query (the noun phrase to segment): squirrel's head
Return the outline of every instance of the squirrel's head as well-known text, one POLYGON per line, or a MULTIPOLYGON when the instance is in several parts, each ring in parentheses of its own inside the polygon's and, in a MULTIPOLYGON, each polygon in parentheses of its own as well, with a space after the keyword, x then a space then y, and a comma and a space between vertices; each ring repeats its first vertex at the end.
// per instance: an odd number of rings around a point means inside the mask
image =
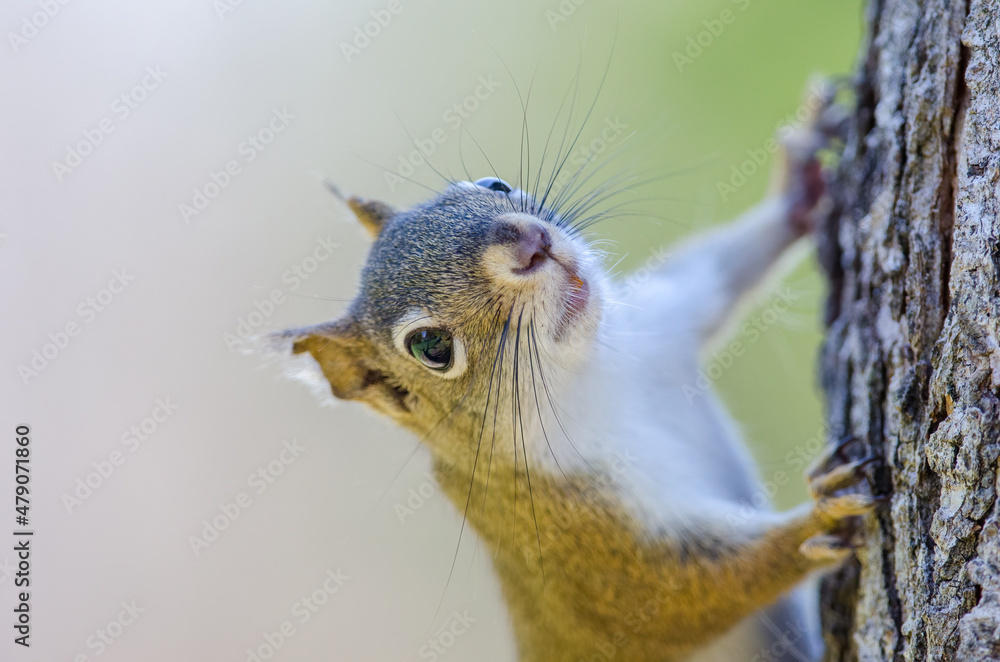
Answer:
POLYGON ((543 380, 555 383, 553 371, 570 369, 589 357, 602 311, 603 278, 596 255, 556 213, 537 203, 532 196, 494 177, 452 184, 438 196, 409 210, 396 211, 384 203, 352 199, 347 202, 375 239, 361 275, 360 290, 344 315, 335 321, 279 333, 295 354, 312 355, 336 398, 363 401, 417 432, 425 434, 451 416, 481 416, 492 398, 510 397, 513 383, 521 383, 521 399, 533 398, 544 389, 543 380))

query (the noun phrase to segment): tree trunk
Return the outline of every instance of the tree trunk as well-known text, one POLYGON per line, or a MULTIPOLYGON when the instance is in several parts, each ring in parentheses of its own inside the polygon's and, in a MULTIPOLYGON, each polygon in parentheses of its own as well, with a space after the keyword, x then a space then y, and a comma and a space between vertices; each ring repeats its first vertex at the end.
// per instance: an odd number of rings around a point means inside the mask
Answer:
POLYGON ((857 105, 833 189, 835 207, 820 235, 820 253, 832 287, 827 311, 828 333, 820 362, 831 438, 853 434, 885 463, 871 470, 874 490, 889 500, 863 527, 864 542, 856 561, 823 583, 823 610, 827 660, 1000 660, 1000 517, 996 503, 998 454, 1000 447, 1000 231, 997 215, 1000 178, 1000 5, 997 0, 872 0, 867 13, 867 34, 855 83, 857 105))

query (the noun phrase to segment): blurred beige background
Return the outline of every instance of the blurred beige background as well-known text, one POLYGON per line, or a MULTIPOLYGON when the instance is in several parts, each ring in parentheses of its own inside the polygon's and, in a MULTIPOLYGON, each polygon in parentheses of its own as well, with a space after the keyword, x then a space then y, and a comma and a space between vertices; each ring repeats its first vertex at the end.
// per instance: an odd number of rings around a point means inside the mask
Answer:
MULTIPOLYGON (((580 70, 579 111, 592 101, 613 50, 606 82, 580 140, 586 151, 621 153, 607 172, 633 166, 639 174, 679 172, 642 190, 637 206, 660 219, 629 218, 597 225, 624 273, 648 263, 679 237, 731 218, 760 198, 767 185, 769 161, 741 181, 732 172, 759 151, 783 117, 795 112, 810 74, 849 72, 860 35, 860 3, 730 0, 676 2, 522 1, 501 3, 401 0, 358 3, 244 0, 100 3, 15 0, 2 8, 0 191, 0 310, 4 315, 0 477, 0 609, 13 622, 13 428, 27 423, 32 438, 32 647, 24 651, 5 626, 0 660, 254 660, 348 660, 513 659, 513 647, 487 559, 469 530, 459 542, 459 516, 428 481, 426 461, 413 439, 356 405, 321 408, 309 393, 254 357, 230 351, 225 335, 319 321, 335 316, 352 294, 368 240, 316 177, 318 172, 350 191, 405 206, 429 194, 411 181, 390 185, 382 168, 395 173, 419 141, 434 140, 433 167, 464 179, 460 147, 473 178, 492 174, 479 148, 506 179, 516 182, 522 117, 515 81, 524 95, 535 76, 527 119, 535 151, 543 142, 566 90, 580 70)), ((798 460, 822 430, 814 373, 822 284, 809 259, 785 278, 794 304, 786 311, 764 294, 757 334, 739 333, 743 355, 714 357, 713 379, 744 428, 779 503, 789 506, 803 497, 798 460)), ((442 182, 430 166, 418 165, 411 178, 434 189, 442 182)))

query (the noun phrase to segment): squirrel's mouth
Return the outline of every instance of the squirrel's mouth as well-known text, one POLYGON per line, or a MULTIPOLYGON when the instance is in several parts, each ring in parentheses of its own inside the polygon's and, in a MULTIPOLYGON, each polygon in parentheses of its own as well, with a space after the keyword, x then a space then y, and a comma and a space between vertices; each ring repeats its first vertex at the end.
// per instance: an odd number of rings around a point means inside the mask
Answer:
POLYGON ((568 288, 563 304, 563 313, 556 326, 555 338, 559 340, 564 336, 567 330, 585 311, 590 301, 591 289, 588 281, 581 277, 574 266, 568 266, 557 260, 566 272, 568 288))
POLYGON ((570 290, 567 297, 566 306, 567 312, 570 317, 574 318, 580 315, 585 309, 589 301, 590 295, 590 288, 589 283, 581 278, 574 272, 570 272, 570 290))

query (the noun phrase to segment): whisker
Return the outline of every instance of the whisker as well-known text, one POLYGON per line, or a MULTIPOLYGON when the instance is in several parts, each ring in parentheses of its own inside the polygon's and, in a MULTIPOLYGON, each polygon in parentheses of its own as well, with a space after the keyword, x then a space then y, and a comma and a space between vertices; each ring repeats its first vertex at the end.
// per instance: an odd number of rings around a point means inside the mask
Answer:
MULTIPOLYGON (((494 407, 493 425, 487 476, 484 489, 482 512, 485 512, 494 453, 495 448, 497 421, 501 392, 504 357, 506 349, 506 342, 512 316, 513 308, 511 308, 509 312, 500 338, 499 359, 497 374, 497 395, 494 407)), ((489 398, 486 404, 486 409, 488 409, 489 403, 489 398)), ((475 478, 475 471, 473 471, 473 481, 475 478)))
MULTIPOLYGON (((514 376, 513 380, 514 388, 513 398, 516 402, 517 421, 520 429, 522 451, 524 455, 525 470, 533 521, 538 549, 543 588, 545 584, 545 572, 536 513, 533 498, 533 493, 530 475, 530 464, 526 448, 520 397, 518 357, 519 353, 521 322, 524 310, 523 304, 519 315, 514 353, 514 376)), ((515 489, 517 484, 516 457, 516 434, 514 435, 515 445, 514 449, 515 457, 515 489)), ((516 505, 515 507, 515 527, 516 525, 516 505)))
POLYGON ((529 345, 528 358, 529 356, 529 365, 531 372, 532 386, 539 424, 541 430, 550 454, 559 471, 563 478, 567 478, 553 450, 546 430, 544 424, 535 379, 535 370, 533 354, 530 350, 530 344, 534 331, 533 320, 529 324, 527 330, 529 345))
POLYGON ((537 337, 534 333, 529 333, 529 339, 535 353, 535 358, 538 364, 540 380, 542 384, 544 392, 557 423, 567 441, 587 467, 592 471, 595 471, 589 463, 584 455, 582 455, 573 443, 555 408, 542 366, 541 358, 538 347, 537 337))
MULTIPOLYGON (((409 138, 413 147, 420 151, 420 147, 415 137, 410 132, 396 110, 392 111, 400 125, 409 138)), ((428 166, 428 167, 444 181, 445 185, 449 185, 455 182, 452 178, 448 177, 441 173, 431 162, 428 156, 424 155, 424 161, 428 166)))
POLYGON ((394 176, 414 184, 429 191, 434 195, 438 195, 440 191, 408 176, 404 176, 396 171, 376 163, 361 155, 352 152, 352 155, 381 170, 394 176))
MULTIPOLYGON (((564 221, 568 225, 578 224, 578 219, 591 208, 616 196, 645 186, 689 173, 703 166, 696 166, 688 168, 680 169, 633 181, 626 186, 622 184, 617 190, 607 185, 599 187, 593 192, 581 198, 589 204, 583 205, 574 203, 571 213, 566 211, 564 221)), ((687 200, 658 196, 651 196, 633 200, 626 204, 634 204, 642 202, 662 201, 691 202, 687 200)), ((670 219, 663 219, 686 229, 691 229, 691 227, 670 219)), ((612 186, 619 186, 616 181, 612 186)))
MULTIPOLYGON (((596 470, 579 451, 573 443, 561 421, 544 378, 537 336, 533 329, 533 324, 529 324, 528 330, 529 342, 529 354, 533 346, 535 356, 538 363, 539 373, 546 396, 553 414, 568 443, 579 456, 592 474, 598 474, 596 470)), ((634 559, 639 560, 634 550, 618 533, 612 526, 606 524, 603 519, 602 514, 597 511, 595 505, 584 500, 585 507, 594 515, 595 521, 602 525, 605 534, 619 544, 622 551, 634 559)))
MULTIPOLYGON (((591 156, 587 158, 561 187, 551 205, 553 213, 563 215, 563 205, 567 202, 585 185, 594 177, 619 157, 626 153, 626 148, 631 146, 627 141, 634 133, 628 135, 607 155, 603 157, 598 165, 587 170, 596 161, 596 156, 591 156), (585 172, 586 176, 582 179, 585 172)), ((606 181, 604 186, 634 171, 635 166, 621 168, 620 172, 606 181)))
MULTIPOLYGON (((351 303, 353 299, 348 299, 324 297, 317 295, 312 295, 300 294, 292 292, 287 293, 292 296, 309 299, 321 300, 326 301, 342 303, 351 303)), ((266 289, 261 286, 254 286, 263 289, 266 289)))
MULTIPOLYGON (((516 79, 505 60, 489 41, 483 40, 492 51, 506 71, 514 87, 522 109, 522 118, 521 137, 519 145, 521 151, 516 189, 527 190, 527 186, 522 187, 522 183, 527 181, 527 176, 530 172, 530 135, 526 135, 527 125, 527 110, 537 71, 537 65, 530 82, 526 99, 522 95, 516 79), (525 145, 526 137, 528 150, 528 169, 524 170, 525 160, 525 145)), ((524 200, 522 199, 521 213, 525 211, 524 200)))
MULTIPOLYGON (((454 572, 468 515, 475 478, 476 470, 481 449, 483 435, 485 428, 488 405, 492 391, 493 379, 496 373, 497 364, 502 350, 502 341, 500 343, 491 368, 487 397, 487 405, 484 409, 479 438, 477 445, 467 499, 455 553, 452 562, 447 581, 433 618, 432 622, 437 618, 444 600, 454 572)), ((504 326, 502 334, 502 339, 506 337, 509 326, 510 316, 508 315, 507 321, 504 326)), ((499 307, 494 321, 498 320, 501 312, 499 307)))
POLYGON ((461 165, 465 173, 467 181, 473 181, 473 177, 470 172, 464 159, 464 150, 462 141, 463 133, 459 131, 459 156, 461 165))
MULTIPOLYGON (((517 337, 514 347, 514 358, 512 374, 511 405, 511 415, 513 451, 514 463, 513 474, 514 496, 512 512, 511 550, 516 550, 516 532, 518 516, 517 505, 518 486, 517 461, 517 402, 515 394, 517 390, 517 357, 521 322, 524 304, 522 304, 522 308, 519 314, 517 328, 517 337)), ((527 464, 527 456, 524 460, 527 464)))
MULTIPOLYGON (((557 179, 565 160, 563 153, 573 120, 574 112, 578 98, 582 74, 582 55, 575 74, 570 85, 567 89, 567 96, 572 90, 572 99, 567 113, 566 122, 555 157, 555 161, 552 166, 548 181, 541 200, 537 205, 544 209, 549 195, 557 179)), ((558 120, 558 115, 554 120, 553 127, 558 120)))
MULTIPOLYGON (((390 491, 409 464, 416 455, 419 449, 425 445, 439 426, 451 417, 465 402, 473 391, 474 383, 471 379, 463 397, 447 412, 440 418, 435 423, 424 435, 414 443, 414 447, 381 494, 361 522, 369 522, 372 516, 381 505, 390 491)), ((341 548, 345 547, 364 526, 363 523, 356 531, 349 533, 341 543, 341 548)))
MULTIPOLYGON (((578 131, 572 142, 569 146, 559 165, 558 170, 561 170, 577 143, 592 115, 593 111, 596 106, 608 77, 617 41, 617 33, 616 33, 609 58, 596 93, 592 102, 586 113, 578 131)), ((542 205, 544 208, 544 199, 542 205)))
MULTIPOLYGON (((486 161, 490 169, 498 179, 502 179, 497 170, 479 143, 463 123, 462 128, 478 148, 481 154, 486 161)), ((516 212, 517 210, 513 203, 508 195, 506 198, 511 207, 511 210, 516 212)))
MULTIPOLYGON (((543 147, 542 154, 539 165, 538 177, 536 177, 534 186, 532 187, 531 196, 533 201, 537 199, 538 185, 543 178, 545 159, 548 153, 549 143, 557 125, 570 92, 573 88, 572 82, 564 94, 559 106, 554 117, 543 147)), ((579 76, 579 69, 577 73, 577 79, 579 76)))

